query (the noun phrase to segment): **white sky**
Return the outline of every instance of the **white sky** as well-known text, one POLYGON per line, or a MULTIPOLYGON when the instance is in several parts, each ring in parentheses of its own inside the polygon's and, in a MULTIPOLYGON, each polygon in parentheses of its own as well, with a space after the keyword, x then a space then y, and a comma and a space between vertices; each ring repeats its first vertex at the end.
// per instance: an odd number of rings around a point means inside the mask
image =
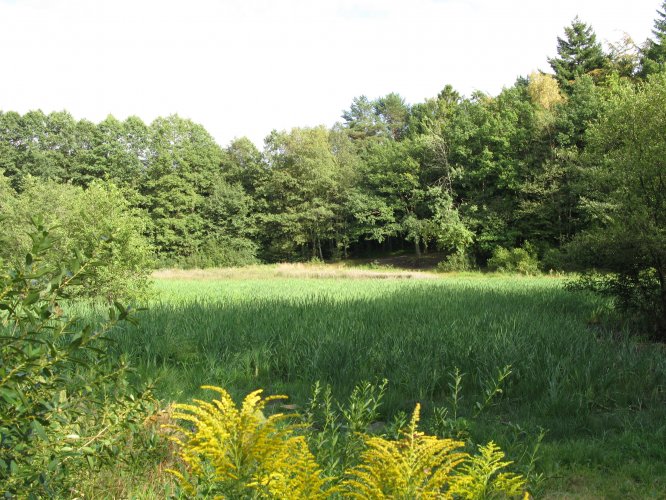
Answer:
POLYGON ((354 97, 364 94, 372 98, 398 91, 411 104, 436 95, 447 82, 466 96, 476 89, 493 94, 536 69, 550 71, 546 58, 556 55, 556 40, 576 15, 593 26, 600 40, 617 41, 625 31, 638 43, 649 37, 661 0, 188 0, 0 0, 0 110, 26 111, 39 108, 46 112, 68 110, 78 119, 85 118, 98 122, 110 113, 120 119, 135 114, 148 123, 156 117, 175 113, 201 124, 225 147, 232 138, 246 135, 259 145, 272 129, 288 129, 295 126, 333 125, 354 97))

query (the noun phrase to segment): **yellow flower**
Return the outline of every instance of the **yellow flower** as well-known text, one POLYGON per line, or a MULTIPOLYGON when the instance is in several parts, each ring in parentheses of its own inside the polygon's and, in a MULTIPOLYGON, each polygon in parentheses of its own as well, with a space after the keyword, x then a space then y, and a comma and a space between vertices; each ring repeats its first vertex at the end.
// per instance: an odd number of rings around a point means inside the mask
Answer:
POLYGON ((324 498, 327 483, 307 446, 304 437, 295 435, 296 425, 287 423, 285 414, 277 414, 265 417, 263 411, 267 403, 286 396, 272 396, 261 399, 261 389, 247 395, 239 411, 227 391, 210 385, 202 388, 217 392, 219 397, 211 402, 194 399, 194 404, 176 404, 173 418, 191 424, 192 430, 187 426, 168 426, 178 432, 171 439, 179 445, 181 458, 188 467, 190 479, 185 474, 173 472, 180 484, 189 495, 201 491, 228 496, 250 496, 264 498, 324 498))
POLYGON ((462 442, 425 435, 417 430, 420 417, 420 405, 417 404, 409 426, 403 433, 403 438, 398 441, 389 441, 380 437, 365 437, 367 449, 361 456, 361 465, 350 470, 344 486, 350 498, 367 499, 410 499, 447 498, 446 488, 451 482, 454 469, 467 458, 467 454, 454 451, 463 446, 462 442))

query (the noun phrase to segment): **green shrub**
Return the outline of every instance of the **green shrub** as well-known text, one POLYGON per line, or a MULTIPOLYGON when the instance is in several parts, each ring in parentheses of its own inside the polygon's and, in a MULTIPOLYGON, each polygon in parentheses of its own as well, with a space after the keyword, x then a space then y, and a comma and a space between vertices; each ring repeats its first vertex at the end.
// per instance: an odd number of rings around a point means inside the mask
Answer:
POLYGON ((188 269, 195 268, 232 267, 241 267, 259 263, 256 256, 257 250, 257 245, 249 239, 221 236, 214 238, 209 238, 197 252, 189 256, 172 259, 167 259, 161 262, 169 267, 173 266, 188 269))
POLYGON ((496 247, 492 255, 487 264, 489 270, 504 273, 516 273, 526 275, 532 275, 539 274, 539 262, 533 247, 526 242, 522 248, 516 248, 509 250, 502 247, 496 247))
POLYGON ((109 359, 103 346, 109 332, 120 322, 132 320, 132 312, 118 303, 110 309, 108 320, 100 324, 84 324, 76 318, 68 316, 62 308, 70 297, 85 288, 102 264, 92 252, 85 255, 77 251, 70 259, 60 258, 60 265, 54 265, 46 258, 52 255, 58 241, 36 220, 36 230, 30 233, 31 247, 22 265, 0 270, 0 490, 8 497, 61 497, 70 494, 85 469, 93 469, 109 462, 116 462, 121 455, 120 447, 141 424, 151 403, 150 393, 138 394, 128 388, 125 376, 126 367, 109 359))
MULTIPOLYGON (((505 454, 492 442, 478 448, 479 454, 470 454, 461 450, 465 443, 457 440, 427 435, 419 430, 420 406, 417 402, 411 421, 397 431, 397 439, 367 433, 368 418, 374 418, 379 398, 370 385, 366 385, 370 399, 362 398, 363 389, 358 390, 345 411, 358 414, 347 419, 361 426, 351 430, 358 444, 355 463, 345 464, 344 471, 329 473, 323 470, 302 435, 303 427, 288 421, 291 416, 279 413, 266 416, 267 404, 284 396, 261 398, 261 390, 248 394, 239 410, 225 389, 209 386, 203 386, 218 393, 218 398, 212 402, 195 400, 193 404, 177 405, 173 416, 183 424, 170 427, 175 433, 172 439, 177 444, 184 468, 172 471, 187 497, 222 495, 231 498, 321 499, 336 498, 458 498, 465 499, 527 497, 525 477, 502 471, 512 463, 504 460, 505 454)), ((317 429, 308 426, 306 433, 317 434, 317 429)), ((326 433, 329 439, 336 435, 326 433)))
POLYGON ((464 252, 456 252, 446 257, 444 261, 439 262, 436 269, 440 272, 466 272, 475 270, 476 267, 472 257, 468 254, 464 252))
POLYGON ((657 339, 663 339, 666 331, 666 313, 660 291, 660 284, 659 277, 655 269, 646 269, 628 273, 613 273, 585 272, 578 277, 566 283, 566 289, 573 291, 588 290, 611 299, 615 309, 622 314, 622 318, 638 331, 647 333, 657 339))
POLYGON ((0 247, 0 258, 15 265, 20 265, 23 257, 30 249, 32 243, 28 235, 32 217, 38 217, 49 227, 53 241, 45 256, 46 260, 57 263, 76 249, 86 253, 96 252, 97 257, 105 263, 89 270, 78 290, 89 296, 102 297, 110 301, 117 300, 127 301, 145 295, 149 287, 148 275, 152 261, 151 249, 143 235, 147 219, 141 212, 130 208, 120 189, 110 183, 94 182, 85 190, 79 187, 27 178, 24 191, 20 194, 10 192, 3 205, 4 222, 0 231, 0 242, 6 243, 0 247))
POLYGON ((567 255, 562 249, 554 248, 548 248, 543 254, 541 261, 541 269, 545 272, 551 273, 552 272, 560 272, 569 270, 571 266, 567 259, 567 255))

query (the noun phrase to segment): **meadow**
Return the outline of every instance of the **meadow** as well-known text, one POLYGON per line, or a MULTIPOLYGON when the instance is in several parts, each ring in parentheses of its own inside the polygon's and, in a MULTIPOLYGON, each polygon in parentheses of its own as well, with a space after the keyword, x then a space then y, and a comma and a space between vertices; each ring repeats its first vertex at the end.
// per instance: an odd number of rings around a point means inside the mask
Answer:
POLYGON ((272 267, 214 273, 165 273, 155 279, 155 296, 145 311, 139 312, 139 326, 126 326, 115 333, 114 351, 128 356, 139 382, 154 381, 156 394, 165 401, 185 401, 199 395, 202 383, 225 387, 236 399, 259 387, 269 394, 287 394, 298 409, 306 405, 316 382, 330 386, 335 399, 343 402, 358 383, 389 381, 380 410, 380 421, 387 422, 412 411, 416 402, 422 403, 425 429, 443 435, 452 434, 478 444, 493 439, 504 448, 518 471, 530 474, 533 492, 544 497, 592 496, 614 498, 662 497, 666 491, 666 360, 663 345, 647 343, 607 326, 608 303, 591 295, 564 291, 562 278, 479 275, 441 276, 389 271, 373 274, 272 267))

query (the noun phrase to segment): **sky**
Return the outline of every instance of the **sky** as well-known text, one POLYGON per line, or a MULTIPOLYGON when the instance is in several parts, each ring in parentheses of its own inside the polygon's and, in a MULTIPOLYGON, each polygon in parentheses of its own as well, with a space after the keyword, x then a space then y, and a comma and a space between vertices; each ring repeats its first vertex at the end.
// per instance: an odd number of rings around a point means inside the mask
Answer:
POLYGON ((585 22, 592 25, 600 41, 618 41, 625 32, 640 44, 649 36, 662 0, 182 0, 0 0, 0 111, 68 111, 76 118, 99 122, 110 114, 122 120, 135 114, 148 123, 159 116, 176 114, 202 124, 223 147, 236 137, 247 136, 260 146, 271 129, 288 130, 297 126, 333 125, 356 96, 379 97, 395 91, 412 104, 434 96, 448 83, 467 97, 476 89, 493 95, 535 70, 551 71, 546 58, 556 56, 557 38, 577 15, 585 22))

